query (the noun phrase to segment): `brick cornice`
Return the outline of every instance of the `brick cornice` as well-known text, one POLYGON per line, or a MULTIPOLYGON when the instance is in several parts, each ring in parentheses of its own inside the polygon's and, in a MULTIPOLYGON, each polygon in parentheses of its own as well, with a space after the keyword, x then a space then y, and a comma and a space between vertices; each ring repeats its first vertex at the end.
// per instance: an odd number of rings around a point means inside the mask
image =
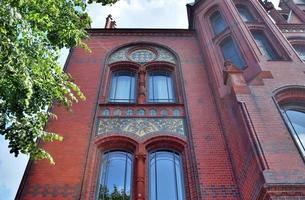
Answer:
POLYGON ((127 29, 123 28, 117 29, 101 29, 95 28, 97 29, 87 29, 88 34, 91 36, 160 36, 179 37, 191 37, 195 35, 195 31, 194 30, 182 29, 143 29, 127 29))

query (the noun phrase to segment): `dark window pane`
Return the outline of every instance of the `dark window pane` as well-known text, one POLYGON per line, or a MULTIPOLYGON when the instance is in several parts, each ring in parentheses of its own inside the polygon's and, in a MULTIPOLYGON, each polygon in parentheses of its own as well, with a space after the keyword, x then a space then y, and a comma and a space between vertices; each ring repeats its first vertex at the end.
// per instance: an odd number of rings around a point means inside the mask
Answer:
POLYGON ((290 128, 292 133, 293 133, 298 145, 302 151, 303 155, 305 155, 305 112, 295 110, 289 109, 291 110, 286 110, 285 112, 288 119, 288 124, 290 128))
POLYGON ((153 72, 149 74, 149 81, 148 79, 149 88, 148 86, 149 92, 148 90, 149 96, 149 102, 174 102, 174 98, 173 85, 171 75, 167 72, 153 72))
POLYGON ((102 162, 100 177, 99 187, 97 199, 100 200, 108 200, 117 199, 126 200, 130 200, 131 192, 131 183, 132 161, 132 155, 126 152, 116 151, 114 152, 109 152, 104 154, 102 162))
POLYGON ((217 35, 225 30, 226 26, 226 24, 220 13, 217 10, 210 18, 213 30, 215 35, 217 35))
POLYGON ((262 54, 269 60, 278 60, 279 58, 278 54, 274 51, 270 43, 266 37, 262 32, 252 32, 254 38, 262 54))
POLYGON ((292 46, 294 47, 294 48, 302 60, 305 61, 305 45, 297 44, 296 44, 292 46))
POLYGON ((220 44, 221 50, 225 61, 226 60, 230 60, 230 61, 241 69, 245 68, 245 63, 243 59, 241 57, 239 51, 236 47, 232 39, 231 38, 227 38, 220 44))
POLYGON ((183 183, 182 172, 181 159, 179 155, 173 152, 165 151, 158 151, 150 154, 150 166, 149 171, 150 175, 149 177, 150 195, 149 193, 150 200, 169 200, 167 199, 176 200, 184 200, 184 194, 183 183))
POLYGON ((236 6, 238 11, 244 22, 249 22, 254 21, 254 18, 246 6, 242 5, 238 5, 236 6))

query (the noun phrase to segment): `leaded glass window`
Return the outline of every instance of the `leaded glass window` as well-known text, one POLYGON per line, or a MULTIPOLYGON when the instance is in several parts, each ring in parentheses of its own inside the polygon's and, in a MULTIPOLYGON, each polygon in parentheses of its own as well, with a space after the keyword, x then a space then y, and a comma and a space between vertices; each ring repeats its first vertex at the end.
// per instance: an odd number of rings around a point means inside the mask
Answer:
POLYGON ((228 37, 222 42, 221 42, 220 46, 224 59, 224 60, 228 60, 230 61, 241 69, 243 69, 247 66, 246 65, 243 59, 240 55, 240 53, 232 39, 233 38, 228 37))
POLYGON ((284 108, 284 116, 290 130, 293 136, 303 155, 304 157, 305 155, 305 108, 301 108, 295 107, 292 108, 288 107, 289 108, 284 108))
POLYGON ((150 72, 149 75, 148 85, 149 85, 148 89, 149 97, 149 102, 174 102, 175 100, 173 88, 173 83, 171 75, 169 72, 161 71, 156 71, 154 72, 150 72))
POLYGON ((243 5, 236 5, 238 11, 241 17, 244 22, 250 22, 254 21, 254 18, 247 7, 243 5))
POLYGON ((182 163, 180 155, 177 153, 169 151, 157 151, 150 154, 149 161, 149 200, 185 200, 184 186, 182 172, 182 163))
POLYGON ((262 54, 269 60, 277 60, 279 59, 279 55, 276 52, 271 45, 269 41, 263 33, 259 31, 253 31, 252 34, 262 54))
POLYGON ((213 14, 212 14, 210 18, 213 30, 215 35, 217 35, 224 31, 227 26, 226 23, 221 15, 219 11, 217 11, 213 14))
POLYGON ((135 74, 131 72, 127 71, 117 71, 119 72, 114 72, 112 76, 111 86, 109 102, 117 102, 128 103, 135 102, 135 74))
POLYGON ((305 45, 299 44, 294 44, 293 46, 296 51, 301 59, 304 61, 305 61, 305 45))
POLYGON ((113 152, 108 152, 103 155, 101 166, 99 183, 98 188, 98 192, 96 200, 131 200, 132 171, 133 163, 133 158, 132 154, 122 151, 111 151, 113 152))

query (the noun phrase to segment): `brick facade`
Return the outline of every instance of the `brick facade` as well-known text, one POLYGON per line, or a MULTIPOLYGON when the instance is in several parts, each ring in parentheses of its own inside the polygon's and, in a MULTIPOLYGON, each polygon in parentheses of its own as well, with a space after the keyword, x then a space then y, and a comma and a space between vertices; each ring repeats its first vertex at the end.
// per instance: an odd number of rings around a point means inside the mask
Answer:
POLYGON ((289 42, 294 43, 305 41, 305 33, 301 31, 304 27, 304 12, 299 12, 303 5, 297 5, 292 0, 281 1, 282 11, 278 11, 264 1, 248 0, 199 0, 188 6, 190 29, 88 29, 90 38, 86 43, 93 52, 89 53, 80 48, 71 49, 65 70, 71 74, 88 99, 72 107, 73 112, 69 113, 61 107, 54 105, 53 110, 60 119, 48 122, 47 130, 59 133, 64 136, 64 141, 41 145, 55 157, 56 165, 52 166, 46 161, 37 161, 29 163, 16 199, 30 200, 35 199, 44 200, 95 199, 102 153, 108 150, 122 149, 133 153, 135 158, 134 163, 132 190, 132 199, 139 200, 148 199, 148 153, 155 149, 170 149, 180 153, 183 163, 185 198, 189 200, 201 199, 252 200, 272 200, 305 199, 305 174, 304 157, 300 152, 281 114, 281 105, 296 102, 305 103, 305 65, 289 42), (175 85, 176 103, 147 103, 146 75, 151 68, 161 69, 166 68, 172 72, 175 85), (136 103, 126 104, 109 102, 109 87, 112 71, 117 68, 134 70, 137 75, 138 92, 136 103), (154 60, 147 64, 137 64, 125 58, 118 62, 108 63, 109 57, 122 48, 133 49, 138 48, 155 49, 157 57, 161 54, 158 49, 167 55, 172 57, 175 61, 161 60, 154 60), (220 43, 228 36, 233 39, 247 65, 243 71, 224 59, 219 48, 220 43), (256 44, 251 32, 260 30, 266 35, 281 60, 267 60, 256 44), (220 11, 227 24, 226 30, 218 36, 213 35, 209 18, 216 10, 220 11), (247 6, 256 20, 250 23, 244 23, 233 3, 247 6), (292 11, 299 20, 286 21, 282 18, 287 10, 292 11), (144 129, 128 129, 131 123, 144 123, 144 129), (174 113, 179 109, 179 115, 174 113), (268 11, 273 20, 268 16, 268 11))

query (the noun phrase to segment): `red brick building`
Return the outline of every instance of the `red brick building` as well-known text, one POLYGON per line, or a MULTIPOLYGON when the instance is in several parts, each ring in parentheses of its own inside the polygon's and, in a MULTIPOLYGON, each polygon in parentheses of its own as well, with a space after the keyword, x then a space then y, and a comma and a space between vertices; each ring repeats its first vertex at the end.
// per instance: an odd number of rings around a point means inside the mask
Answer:
POLYGON ((86 42, 93 52, 89 54, 80 48, 71 49, 65 70, 71 74, 86 96, 87 100, 74 106, 72 114, 59 107, 55 107, 54 112, 59 116, 59 120, 49 122, 47 129, 64 135, 64 141, 50 144, 41 144, 55 157, 56 165, 52 166, 46 161, 30 162, 28 166, 16 198, 27 200, 66 200, 70 199, 94 200, 126 199, 141 200, 206 200, 210 199, 243 200, 305 200, 305 94, 305 0, 281 0, 280 4, 281 10, 276 10, 271 3, 263 0, 199 0, 188 6, 189 29, 127 29, 113 28, 114 22, 109 18, 104 29, 88 29, 90 39, 86 42))

